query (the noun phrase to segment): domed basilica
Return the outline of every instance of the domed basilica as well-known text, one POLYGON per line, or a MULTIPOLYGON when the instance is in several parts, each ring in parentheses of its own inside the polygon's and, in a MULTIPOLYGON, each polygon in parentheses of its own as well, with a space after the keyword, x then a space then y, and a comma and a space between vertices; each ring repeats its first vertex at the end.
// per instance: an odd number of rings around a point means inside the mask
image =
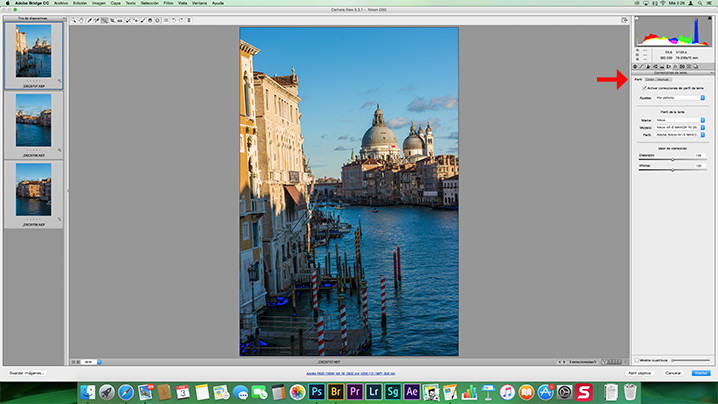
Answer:
POLYGON ((427 123, 426 133, 420 127, 417 133, 413 121, 412 123, 409 134, 402 144, 403 156, 401 154, 396 137, 392 131, 386 126, 382 112, 378 105, 374 115, 371 128, 366 131, 362 139, 362 143, 360 151, 360 159, 370 159, 381 160, 399 164, 412 163, 425 157, 434 155, 433 135, 432 130, 427 123))

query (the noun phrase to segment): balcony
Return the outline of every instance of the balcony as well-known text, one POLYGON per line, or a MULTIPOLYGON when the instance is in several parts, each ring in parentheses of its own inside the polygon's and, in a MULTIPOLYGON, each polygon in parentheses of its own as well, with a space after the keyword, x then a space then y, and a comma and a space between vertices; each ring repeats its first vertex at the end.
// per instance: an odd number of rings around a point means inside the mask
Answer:
POLYGON ((244 217, 248 215, 260 216, 266 213, 265 206, 265 198, 257 198, 251 197, 249 206, 246 204, 244 199, 240 201, 240 217, 244 217))
POLYGON ((251 200, 250 209, 248 213, 259 216, 263 215, 265 212, 265 199, 263 198, 252 198, 251 200))

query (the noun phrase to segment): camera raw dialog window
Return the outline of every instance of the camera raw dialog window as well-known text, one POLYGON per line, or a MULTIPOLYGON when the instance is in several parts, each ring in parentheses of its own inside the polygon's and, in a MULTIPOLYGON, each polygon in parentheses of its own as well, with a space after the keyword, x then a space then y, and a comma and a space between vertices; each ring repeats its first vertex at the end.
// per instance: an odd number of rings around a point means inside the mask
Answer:
POLYGON ((189 1, 68 1, 32 2, 13 0, 3 5, 3 142, 2 375, 2 380, 76 380, 195 376, 300 379, 338 374, 397 380, 441 375, 447 379, 492 378, 643 381, 716 380, 716 162, 715 9, 711 2, 617 2, 609 6, 532 4, 482 7, 451 3, 441 7, 339 6, 323 1, 302 7, 276 1, 260 4, 189 1))

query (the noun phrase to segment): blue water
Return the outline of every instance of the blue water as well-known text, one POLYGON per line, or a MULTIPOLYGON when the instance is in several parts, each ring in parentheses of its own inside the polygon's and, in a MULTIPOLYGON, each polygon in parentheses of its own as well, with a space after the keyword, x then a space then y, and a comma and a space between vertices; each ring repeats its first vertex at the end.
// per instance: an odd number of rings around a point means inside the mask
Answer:
POLYGON ((41 78, 51 77, 51 54, 37 53, 29 53, 30 57, 35 59, 35 66, 30 69, 19 70, 19 65, 16 64, 16 76, 19 77, 43 77, 41 78))
MULTIPOLYGON (((353 230, 357 228, 360 216, 363 233, 361 244, 362 259, 368 285, 369 320, 372 331, 372 346, 369 355, 418 356, 457 356, 458 350, 458 211, 434 210, 430 208, 405 206, 380 207, 378 213, 372 213, 371 208, 362 206, 349 206, 342 210, 327 208, 321 210, 340 215, 341 221, 352 223, 352 232, 338 239, 330 240, 328 247, 319 247, 316 251, 316 259, 323 268, 327 251, 331 252, 332 274, 336 274, 335 242, 343 259, 345 251, 351 268, 355 260, 355 254, 353 230), (383 330, 381 325, 380 285, 380 274, 384 274, 386 279, 387 325, 383 330), (393 278, 393 250, 400 245, 402 281, 399 288, 395 289, 393 278)), ((361 307, 355 294, 351 297, 347 291, 347 306, 349 328, 362 328, 361 307)), ((338 306, 335 288, 328 298, 322 292, 319 299, 320 315, 338 318, 338 306)), ((311 292, 306 292, 298 304, 298 316, 311 316, 310 299, 311 292)), ((291 312, 290 304, 279 309, 291 312)))
POLYGON ((51 205, 48 205, 46 201, 42 201, 34 198, 30 198, 16 197, 16 216, 51 216, 51 205))
POLYGON ((16 123, 16 147, 51 147, 51 128, 37 125, 16 123))

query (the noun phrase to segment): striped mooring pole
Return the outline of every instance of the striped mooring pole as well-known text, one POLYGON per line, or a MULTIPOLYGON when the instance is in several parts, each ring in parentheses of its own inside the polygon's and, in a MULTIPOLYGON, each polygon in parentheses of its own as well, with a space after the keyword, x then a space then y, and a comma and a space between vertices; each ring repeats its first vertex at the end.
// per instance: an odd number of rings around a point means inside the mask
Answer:
POLYGON ((318 339, 318 355, 320 356, 324 356, 325 354, 324 339, 324 326, 323 317, 319 316, 317 325, 318 339))
POLYGON ((346 351, 348 347, 347 322, 346 312, 345 297, 345 293, 340 293, 338 297, 339 302, 340 306, 340 321, 341 325, 342 347, 342 352, 346 351))
POLYGON ((385 282, 385 278, 383 274, 380 276, 380 280, 381 302, 381 323, 382 327, 386 327, 386 305, 385 282))
POLYGON ((364 328, 368 328, 368 312, 367 289, 367 284, 366 280, 362 279, 360 282, 361 286, 362 304, 363 322, 364 328))
POLYGON ((362 264, 361 258, 361 254, 360 239, 361 239, 359 231, 355 231, 355 260, 357 263, 358 267, 362 267, 361 262, 362 264))
POLYGON ((311 275, 312 287, 312 296, 313 308, 314 318, 318 318, 318 295, 317 280, 317 276, 316 269, 312 269, 311 275))

